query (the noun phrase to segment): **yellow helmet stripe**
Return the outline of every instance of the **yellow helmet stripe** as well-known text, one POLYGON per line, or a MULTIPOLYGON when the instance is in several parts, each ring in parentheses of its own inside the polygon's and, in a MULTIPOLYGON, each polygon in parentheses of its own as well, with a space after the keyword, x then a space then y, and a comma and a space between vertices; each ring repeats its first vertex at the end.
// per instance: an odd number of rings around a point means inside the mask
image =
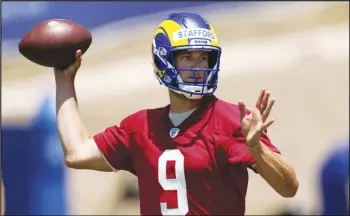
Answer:
POLYGON ((174 40, 174 36, 173 33, 182 29, 182 28, 179 24, 174 21, 170 20, 165 20, 160 24, 160 28, 161 27, 167 31, 167 34, 171 44, 171 46, 179 46, 188 45, 188 39, 186 39, 174 40))
POLYGON ((214 33, 216 40, 211 40, 211 45, 215 46, 219 46, 219 44, 218 40, 217 35, 213 26, 209 23, 210 28, 210 32, 211 31, 214 33))
POLYGON ((164 30, 162 28, 158 27, 154 33, 153 36, 154 39, 157 34, 162 34, 166 35, 166 31, 165 33, 164 30))

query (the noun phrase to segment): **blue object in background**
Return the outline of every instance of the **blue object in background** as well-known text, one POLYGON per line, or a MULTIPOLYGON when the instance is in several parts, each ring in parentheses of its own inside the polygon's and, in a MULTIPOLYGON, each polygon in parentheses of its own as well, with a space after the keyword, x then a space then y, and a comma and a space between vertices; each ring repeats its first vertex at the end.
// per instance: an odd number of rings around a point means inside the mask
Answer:
POLYGON ((349 138, 338 143, 333 144, 334 149, 328 156, 325 162, 322 164, 320 180, 322 196, 322 211, 321 215, 349 215, 349 199, 347 196, 348 191, 347 187, 349 183, 349 138))
POLYGON ((2 127, 2 162, 3 178, 6 190, 6 215, 67 215, 67 200, 65 168, 63 153, 60 143, 57 131, 55 111, 55 100, 54 96, 50 96, 45 99, 37 116, 35 116, 31 125, 27 127, 16 125, 2 127))

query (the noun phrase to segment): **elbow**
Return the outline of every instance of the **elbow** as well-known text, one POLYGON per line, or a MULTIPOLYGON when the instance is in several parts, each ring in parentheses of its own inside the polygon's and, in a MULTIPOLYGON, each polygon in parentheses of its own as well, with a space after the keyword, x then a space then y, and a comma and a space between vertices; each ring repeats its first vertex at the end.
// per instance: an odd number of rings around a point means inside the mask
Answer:
POLYGON ((279 193, 285 198, 290 198, 294 197, 297 193, 299 187, 299 183, 298 180, 295 179, 292 183, 288 184, 288 185, 283 192, 284 193, 279 193))
POLYGON ((79 164, 78 162, 73 155, 68 155, 66 156, 65 157, 65 163, 66 167, 75 169, 79 169, 79 164))

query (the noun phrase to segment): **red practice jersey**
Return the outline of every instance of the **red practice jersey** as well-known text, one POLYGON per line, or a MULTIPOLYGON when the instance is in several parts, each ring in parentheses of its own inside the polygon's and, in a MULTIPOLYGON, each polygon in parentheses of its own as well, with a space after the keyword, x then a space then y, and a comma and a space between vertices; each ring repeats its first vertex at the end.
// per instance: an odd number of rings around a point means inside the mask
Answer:
MULTIPOLYGON (((110 127, 93 137, 104 157, 111 167, 117 170, 126 170, 138 176, 141 215, 245 215, 245 199, 248 182, 248 172, 247 168, 254 164, 255 160, 246 148, 245 141, 240 128, 240 113, 237 106, 223 101, 212 96, 204 99, 199 107, 185 120, 177 128, 173 125, 169 117, 169 105, 163 108, 144 110, 140 111, 125 118, 119 127, 115 126, 110 127)), ((279 152, 271 143, 265 133, 261 139, 272 151, 279 152)))

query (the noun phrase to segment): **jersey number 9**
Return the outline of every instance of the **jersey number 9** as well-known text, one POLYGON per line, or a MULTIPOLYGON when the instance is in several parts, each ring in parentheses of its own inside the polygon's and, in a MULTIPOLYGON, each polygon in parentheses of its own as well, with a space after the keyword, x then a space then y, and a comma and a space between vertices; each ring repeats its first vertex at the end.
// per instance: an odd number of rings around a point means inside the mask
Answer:
POLYGON ((186 215, 189 210, 186 184, 184 166, 184 157, 180 150, 176 149, 168 150, 163 152, 158 161, 158 180, 160 185, 162 186, 163 190, 177 190, 177 208, 168 209, 166 202, 160 202, 161 213, 164 215, 186 215), (175 171, 176 177, 172 179, 167 178, 167 161, 175 161, 175 171))

